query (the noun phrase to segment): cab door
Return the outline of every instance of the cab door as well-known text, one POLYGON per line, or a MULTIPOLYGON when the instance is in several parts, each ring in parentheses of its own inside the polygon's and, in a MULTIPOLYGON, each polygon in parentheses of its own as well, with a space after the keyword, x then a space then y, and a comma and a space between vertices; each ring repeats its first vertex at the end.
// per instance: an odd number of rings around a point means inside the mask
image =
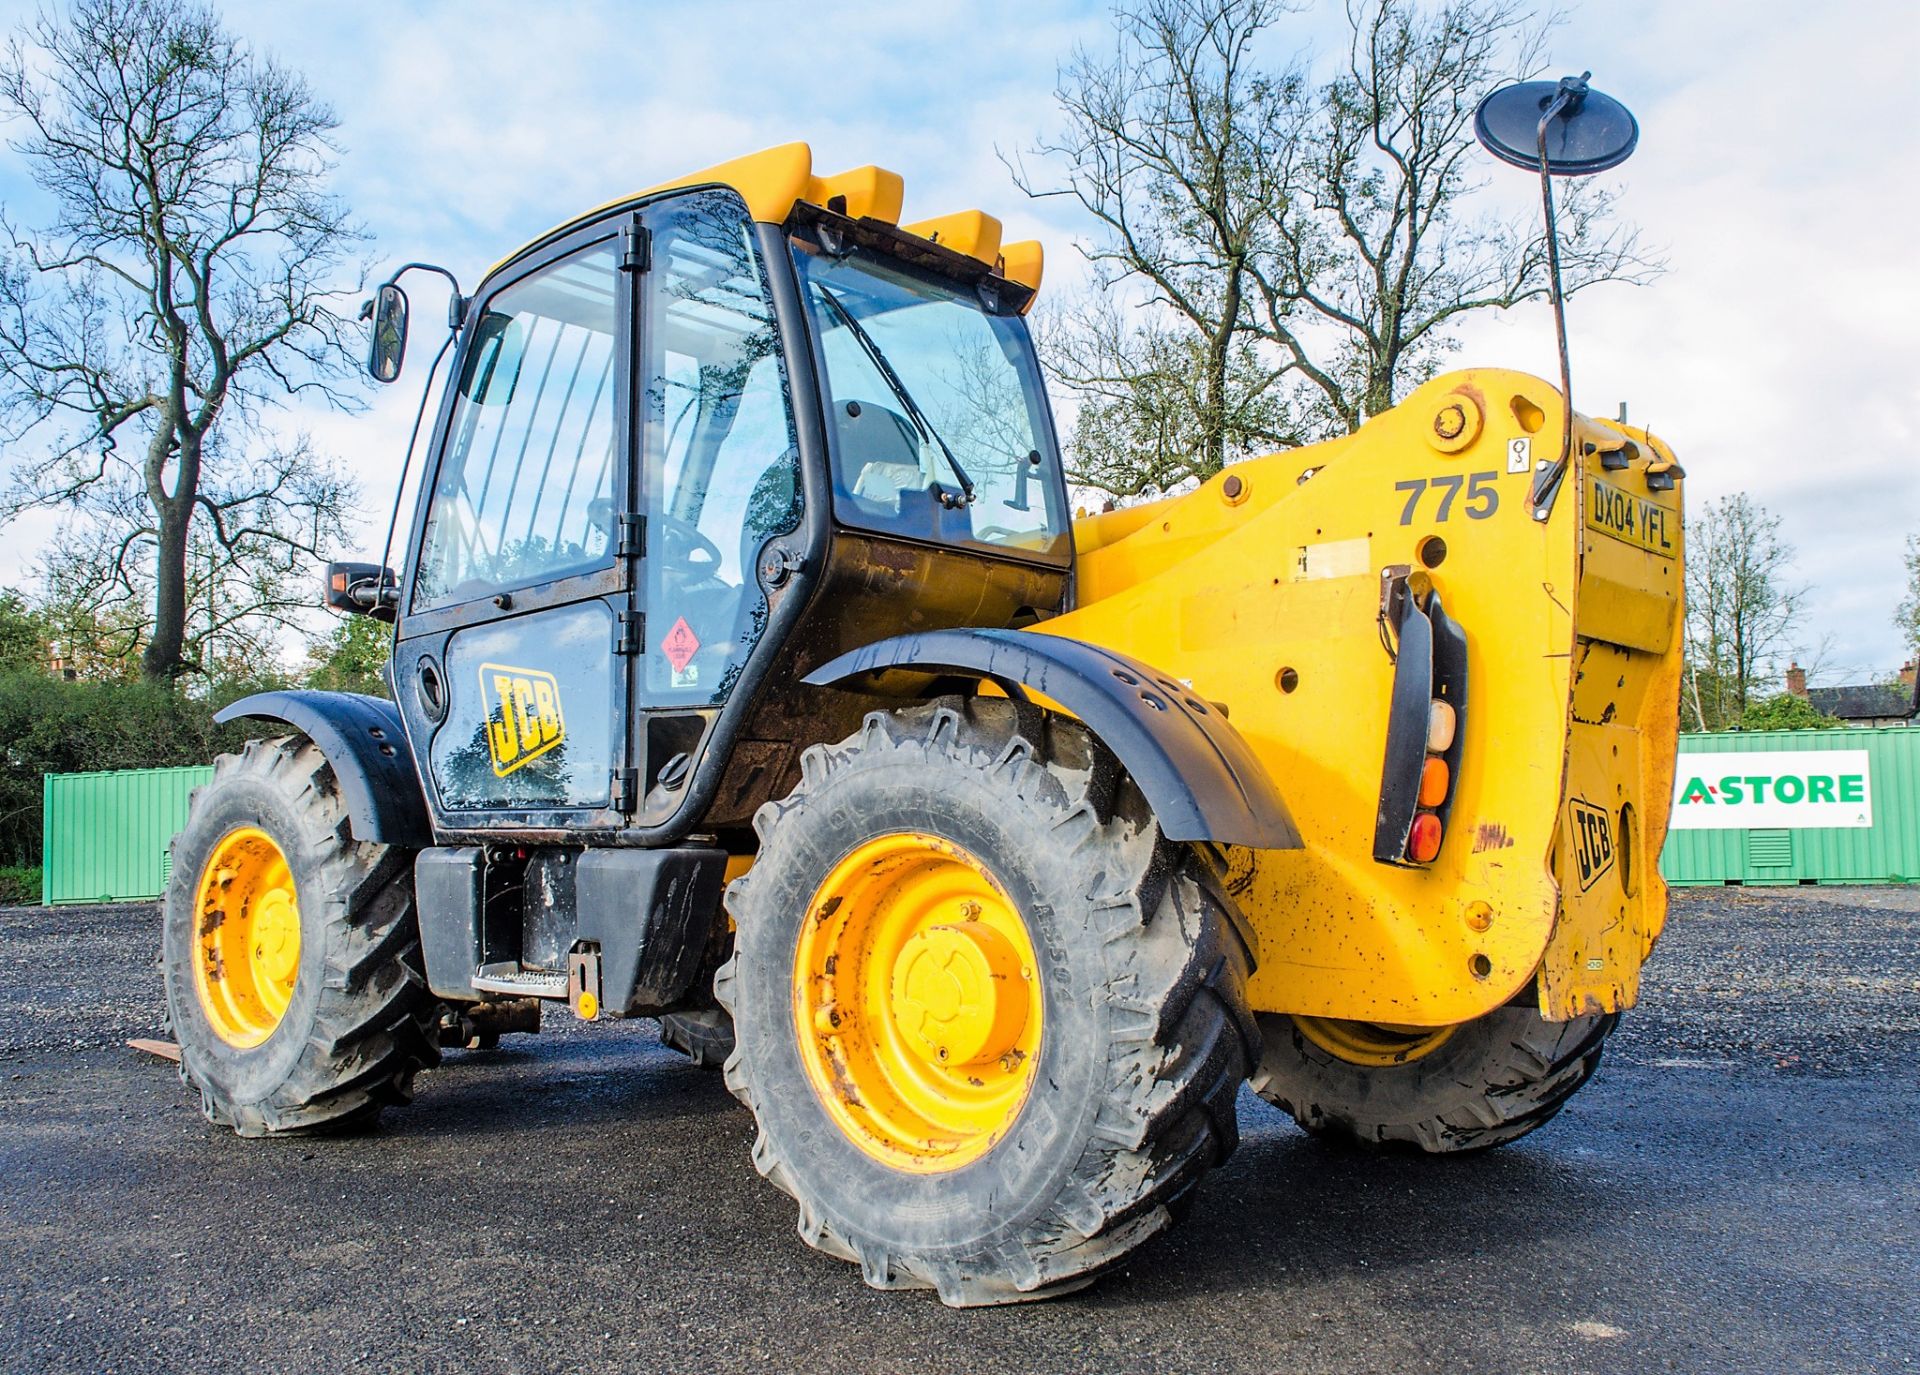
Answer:
POLYGON ((768 261, 743 201, 731 190, 700 189, 661 199, 643 211, 649 269, 640 277, 636 350, 639 501, 644 549, 635 612, 633 727, 639 775, 638 824, 653 827, 675 814, 691 791, 684 783, 704 758, 720 715, 733 699, 770 623, 770 599, 763 564, 771 554, 777 565, 803 518, 803 498, 796 423, 769 273, 786 265, 768 261))
POLYGON ((436 464, 416 528, 397 632, 393 682, 443 839, 496 830, 583 829, 618 826, 632 798, 627 666, 621 643, 633 616, 635 503, 630 373, 636 276, 624 242, 636 230, 617 221, 589 228, 536 256, 477 300, 450 397, 442 408, 436 464))

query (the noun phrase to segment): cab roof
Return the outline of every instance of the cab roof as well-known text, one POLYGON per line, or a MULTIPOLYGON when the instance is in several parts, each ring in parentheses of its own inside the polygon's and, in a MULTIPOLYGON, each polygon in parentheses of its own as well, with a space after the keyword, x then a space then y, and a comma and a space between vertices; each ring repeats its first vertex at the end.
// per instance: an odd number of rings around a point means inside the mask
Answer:
POLYGON ((535 246, 603 214, 666 191, 710 185, 730 187, 742 197, 753 220, 783 225, 802 202, 855 220, 870 219, 897 227, 900 231, 983 263, 990 271, 1036 292, 1043 272, 1043 247, 1034 239, 1002 245, 1002 222, 980 210, 967 210, 901 225, 904 183, 900 174, 870 165, 827 176, 814 175, 811 145, 796 141, 722 163, 597 206, 546 232, 488 270, 488 277, 535 246))

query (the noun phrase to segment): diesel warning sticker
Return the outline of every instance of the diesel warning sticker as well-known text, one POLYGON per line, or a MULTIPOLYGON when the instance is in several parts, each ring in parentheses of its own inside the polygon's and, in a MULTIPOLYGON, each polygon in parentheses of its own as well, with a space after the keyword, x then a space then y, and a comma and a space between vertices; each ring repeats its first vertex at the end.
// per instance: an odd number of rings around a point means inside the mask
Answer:
POLYGON ((537 670, 488 663, 478 667, 486 716, 486 736, 494 774, 503 778, 560 745, 566 736, 558 683, 552 674, 537 670))
POLYGON ((1615 852, 1610 815, 1603 809, 1577 798, 1569 803, 1571 838, 1581 892, 1585 891, 1614 864, 1615 852))
POLYGON ((1666 558, 1676 558, 1679 551, 1679 514, 1655 502, 1614 485, 1597 476, 1589 476, 1586 524, 1591 529, 1666 558))
POLYGON ((661 648, 672 669, 672 687, 677 688, 697 687, 698 679, 697 670, 689 666, 700 645, 700 641, 684 617, 679 617, 661 642, 661 648))

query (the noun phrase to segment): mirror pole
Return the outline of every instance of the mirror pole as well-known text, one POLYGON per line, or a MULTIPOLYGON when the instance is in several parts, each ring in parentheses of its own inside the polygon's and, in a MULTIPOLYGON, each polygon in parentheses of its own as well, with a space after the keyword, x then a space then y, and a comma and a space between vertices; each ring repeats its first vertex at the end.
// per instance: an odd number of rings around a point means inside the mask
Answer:
MULTIPOLYGON (((422 390, 420 402, 415 415, 397 484, 381 559, 382 567, 390 566, 392 541, 396 532, 398 516, 420 431, 436 374, 457 335, 450 331, 434 356, 422 390)), ((396 608, 398 600, 398 584, 394 592, 396 608)))
POLYGON ((1534 520, 1545 521, 1550 515, 1553 497, 1571 456, 1573 408, 1570 377, 1570 362, 1547 136, 1552 121, 1570 108, 1578 109, 1579 98, 1584 92, 1590 71, 1577 78, 1563 77, 1555 96, 1543 112, 1536 130, 1545 235, 1548 258, 1550 299, 1553 311, 1563 404, 1561 442, 1558 456, 1550 466, 1537 470, 1529 497, 1534 520))

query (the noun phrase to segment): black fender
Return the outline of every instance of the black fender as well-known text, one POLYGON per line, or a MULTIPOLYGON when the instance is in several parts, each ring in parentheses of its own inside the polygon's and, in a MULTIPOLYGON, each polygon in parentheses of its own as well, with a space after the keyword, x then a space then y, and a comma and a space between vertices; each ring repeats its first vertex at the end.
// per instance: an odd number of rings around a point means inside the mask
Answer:
POLYGON ((225 707, 214 717, 217 722, 254 718, 283 722, 309 737, 327 758, 346 802, 353 835, 357 840, 419 849, 433 844, 426 802, 414 766, 397 707, 388 700, 358 694, 312 690, 284 690, 249 695, 225 707))
POLYGON ((1110 649, 1060 636, 984 628, 960 628, 901 635, 841 655, 805 676, 805 683, 889 696, 922 696, 941 677, 986 679, 1018 699, 1029 689, 1072 713, 1109 748, 1146 796, 1167 838, 1269 849, 1301 848, 1301 838, 1271 777, 1224 713, 1169 676, 1110 649))

